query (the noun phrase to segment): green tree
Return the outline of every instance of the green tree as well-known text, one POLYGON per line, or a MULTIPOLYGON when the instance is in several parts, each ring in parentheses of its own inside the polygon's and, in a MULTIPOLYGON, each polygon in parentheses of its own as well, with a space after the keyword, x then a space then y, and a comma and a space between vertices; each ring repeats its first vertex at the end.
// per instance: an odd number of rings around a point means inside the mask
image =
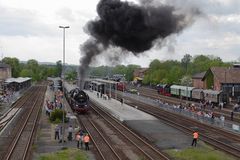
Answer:
POLYGON ((215 67, 213 66, 217 67, 218 65, 218 67, 223 66, 230 66, 230 64, 225 63, 220 59, 222 58, 218 57, 207 55, 209 56, 202 55, 198 55, 193 58, 192 70, 192 74, 198 73, 201 72, 206 71, 211 67, 215 67))
POLYGON ((48 76, 47 73, 48 73, 48 69, 47 66, 43 65, 40 65, 39 67, 39 71, 40 79, 38 80, 46 80, 48 76))
POLYGON ((56 62, 56 75, 57 77, 61 77, 62 69, 62 61, 60 60, 56 62))
POLYGON ((20 71, 21 71, 20 64, 18 59, 14 57, 15 58, 6 57, 2 59, 2 63, 3 62, 11 66, 12 73, 12 77, 19 77, 20 71))
POLYGON ((128 65, 126 69, 125 76, 126 80, 128 81, 132 81, 134 77, 133 74, 134 70, 138 68, 140 68, 140 66, 136 65, 131 64, 133 65, 128 65))
POLYGON ((66 79, 68 80, 72 80, 70 81, 75 80, 77 79, 77 71, 75 70, 71 70, 73 71, 68 71, 66 74, 66 79))
POLYGON ((31 74, 32 80, 35 81, 39 81, 41 78, 40 69, 37 61, 33 59, 29 59, 31 60, 28 60, 26 65, 26 69, 29 69, 31 74))
POLYGON ((149 84, 168 83, 175 83, 179 82, 179 76, 180 78, 183 74, 184 73, 180 63, 177 61, 170 60, 162 62, 161 62, 158 60, 153 60, 150 64, 149 66, 149 70, 144 77, 143 83, 145 84, 149 84))
POLYGON ((126 74, 126 66, 122 65, 118 65, 116 66, 115 66, 113 70, 113 74, 126 74))
POLYGON ((188 73, 188 68, 189 66, 188 65, 190 64, 192 57, 190 54, 185 54, 183 58, 181 59, 181 63, 184 68, 185 66, 186 72, 187 75, 188 73))
POLYGON ((20 76, 23 77, 31 77, 32 75, 32 71, 29 69, 22 69, 20 73, 20 76))
POLYGON ((55 77, 59 74, 57 74, 57 70, 56 67, 48 67, 47 69, 47 73, 46 73, 48 77, 55 77))
POLYGON ((157 59, 156 59, 152 61, 149 66, 150 70, 156 70, 160 68, 161 66, 161 62, 157 59))

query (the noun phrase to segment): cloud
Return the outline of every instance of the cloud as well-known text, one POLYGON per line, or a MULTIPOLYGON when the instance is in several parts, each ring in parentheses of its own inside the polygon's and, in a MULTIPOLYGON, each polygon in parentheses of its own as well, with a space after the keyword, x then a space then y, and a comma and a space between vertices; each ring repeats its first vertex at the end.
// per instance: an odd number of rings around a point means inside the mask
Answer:
POLYGON ((56 12, 57 16, 61 17, 60 18, 65 20, 69 22, 75 21, 75 16, 74 18, 73 11, 71 9, 67 8, 62 8, 60 9, 56 12))
MULTIPOLYGON (((66 63, 79 64, 79 58, 84 55, 79 55, 79 45, 84 43, 89 36, 83 32, 83 28, 85 23, 90 20, 94 20, 97 14, 96 10, 96 6, 99 0, 82 1, 78 0, 73 0, 69 1, 65 0, 58 1, 54 0, 49 1, 45 0, 38 1, 26 0, 6 0, 0 2, 0 53, 4 52, 4 56, 13 56, 22 60, 26 60, 33 58, 39 61, 50 61, 55 62, 62 58, 62 30, 57 27, 60 25, 69 25, 70 27, 66 32, 66 63)), ((138 64, 147 67, 153 59, 158 58, 159 60, 174 59, 180 60, 184 54, 189 54, 193 55, 202 54, 212 54, 221 58, 225 61, 235 60, 239 57, 240 43, 240 29, 239 25, 240 21, 240 0, 120 0, 123 1, 131 1, 131 3, 144 3, 148 4, 150 2, 157 5, 159 2, 171 4, 175 6, 180 10, 184 11, 185 8, 194 7, 198 8, 205 14, 175 38, 176 41, 166 41, 167 46, 162 48, 153 48, 142 55, 138 57, 128 56, 130 57, 123 56, 122 64, 130 64, 128 63, 138 64)), ((100 57, 99 65, 108 64, 105 62, 100 62, 104 59, 100 57)), ((109 56, 112 62, 117 59, 113 56, 109 56)))
POLYGON ((0 35, 17 36, 15 35, 24 36, 34 36, 49 35, 53 35, 54 32, 45 24, 40 21, 36 12, 30 10, 20 9, 8 8, 4 8, 0 6, 1 13, 0 16, 0 35))

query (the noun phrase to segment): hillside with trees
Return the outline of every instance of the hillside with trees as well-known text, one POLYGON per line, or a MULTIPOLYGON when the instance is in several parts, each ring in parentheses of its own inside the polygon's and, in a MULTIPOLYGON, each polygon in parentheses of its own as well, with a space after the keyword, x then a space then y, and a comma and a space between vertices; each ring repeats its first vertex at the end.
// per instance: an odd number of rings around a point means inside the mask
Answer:
POLYGON ((16 78, 17 77, 31 77, 33 81, 38 81, 47 79, 47 77, 56 77, 61 76, 62 69, 62 65, 61 61, 56 62, 56 65, 39 65, 38 61, 37 61, 33 59, 29 60, 25 63, 20 63, 20 61, 16 58, 14 58, 6 57, 2 59, 2 62, 7 64, 11 66, 12 72, 12 77, 16 78))
MULTIPOLYGON (((185 85, 191 81, 191 76, 197 73, 207 71, 210 67, 217 66, 223 66, 227 67, 232 65, 232 63, 227 63, 222 61, 219 57, 215 57, 210 55, 200 55, 193 57, 187 53, 180 61, 174 60, 161 61, 157 59, 154 60, 150 63, 149 68, 143 79, 143 84, 157 84, 161 83, 176 84, 181 84, 185 85)), ((62 64, 61 60, 57 61, 55 65, 45 64, 40 64, 34 59, 29 60, 25 63, 21 63, 17 58, 4 57, 1 61, 10 65, 12 69, 12 77, 31 77, 35 81, 44 80, 48 77, 61 77, 62 69, 62 64)), ((90 67, 87 74, 91 77, 111 77, 116 74, 120 74, 125 75, 125 79, 128 81, 132 81, 134 77, 133 76, 134 69, 141 68, 141 66, 132 64, 126 66, 122 65, 118 65, 113 67, 108 66, 90 67)), ((70 65, 65 65, 65 78, 69 80, 76 80, 77 76, 77 72, 78 66, 70 65)))
POLYGON ((144 78, 143 83, 146 84, 156 84, 160 83, 169 84, 181 84, 186 85, 191 80, 191 76, 197 73, 203 72, 208 70, 210 67, 217 66, 221 67, 231 66, 231 63, 224 63, 219 57, 200 55, 193 57, 191 55, 187 54, 179 61, 181 62, 173 60, 163 61, 162 62, 156 59, 151 62, 149 66, 149 69, 147 73, 144 78))

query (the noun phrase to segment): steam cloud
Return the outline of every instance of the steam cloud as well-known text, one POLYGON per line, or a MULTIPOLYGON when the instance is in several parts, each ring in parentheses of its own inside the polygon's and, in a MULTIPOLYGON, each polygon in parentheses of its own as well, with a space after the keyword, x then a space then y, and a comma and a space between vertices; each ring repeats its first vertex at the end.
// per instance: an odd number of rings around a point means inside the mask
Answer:
POLYGON ((152 1, 146 0, 141 0, 141 5, 137 5, 132 3, 127 2, 123 2, 119 0, 101 0, 97 6, 97 10, 98 16, 94 21, 89 21, 86 25, 86 32, 92 37, 81 46, 81 53, 84 54, 80 61, 81 65, 79 69, 79 77, 80 79, 79 84, 82 89, 82 84, 84 77, 87 70, 91 61, 95 56, 100 54, 110 46, 115 46, 120 47, 124 50, 131 51, 135 56, 145 51, 151 49, 155 45, 157 40, 162 40, 173 34, 179 33, 193 22, 194 16, 200 13, 197 9, 193 9, 187 14, 180 13, 177 9, 172 6, 166 5, 151 5, 152 1))

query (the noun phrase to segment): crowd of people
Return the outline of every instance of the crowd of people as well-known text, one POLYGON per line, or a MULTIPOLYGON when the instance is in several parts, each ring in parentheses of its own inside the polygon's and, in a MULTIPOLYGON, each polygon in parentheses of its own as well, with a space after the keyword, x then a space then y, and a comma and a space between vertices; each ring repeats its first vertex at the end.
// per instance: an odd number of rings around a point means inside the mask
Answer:
POLYGON ((63 104, 62 103, 63 96, 63 92, 59 90, 55 92, 53 100, 51 102, 48 98, 46 101, 46 107, 45 105, 46 113, 49 117, 51 113, 54 109, 62 109, 63 104))
MULTIPOLYGON (((221 116, 217 117, 216 116, 214 112, 215 105, 209 101, 205 102, 199 102, 201 103, 197 106, 193 103, 184 104, 184 106, 181 102, 179 105, 174 104, 170 105, 167 103, 160 101, 162 100, 157 100, 157 102, 161 104, 168 105, 173 111, 181 113, 187 113, 193 116, 199 120, 203 120, 204 119, 209 121, 212 123, 214 123, 217 118, 220 121, 222 127, 223 125, 224 127, 224 123, 225 119, 224 115, 219 115, 221 116)), ((231 120, 233 120, 233 111, 231 114, 231 120)))
MULTIPOLYGON (((83 149, 83 143, 85 147, 85 150, 89 150, 89 146, 90 138, 89 134, 85 131, 81 129, 80 130, 76 132, 75 137, 76 142, 77 140, 77 148, 80 149, 80 148, 83 149)), ((58 125, 56 125, 55 128, 55 140, 59 140, 59 144, 60 143, 62 142, 62 138, 63 134, 62 131, 62 126, 58 125)), ((73 138, 74 129, 71 124, 68 128, 67 132, 68 130, 68 135, 67 137, 68 141, 72 141, 74 137, 73 138)))
POLYGON ((0 97, 0 103, 10 103, 14 95, 14 90, 12 89, 6 89, 6 91, 5 89, 3 93, 0 97))
POLYGON ((75 137, 77 138, 75 138, 77 142, 77 148, 80 148, 80 145, 82 150, 83 147, 83 143, 85 146, 85 150, 89 150, 89 147, 90 137, 88 133, 81 129, 75 134, 75 137))

